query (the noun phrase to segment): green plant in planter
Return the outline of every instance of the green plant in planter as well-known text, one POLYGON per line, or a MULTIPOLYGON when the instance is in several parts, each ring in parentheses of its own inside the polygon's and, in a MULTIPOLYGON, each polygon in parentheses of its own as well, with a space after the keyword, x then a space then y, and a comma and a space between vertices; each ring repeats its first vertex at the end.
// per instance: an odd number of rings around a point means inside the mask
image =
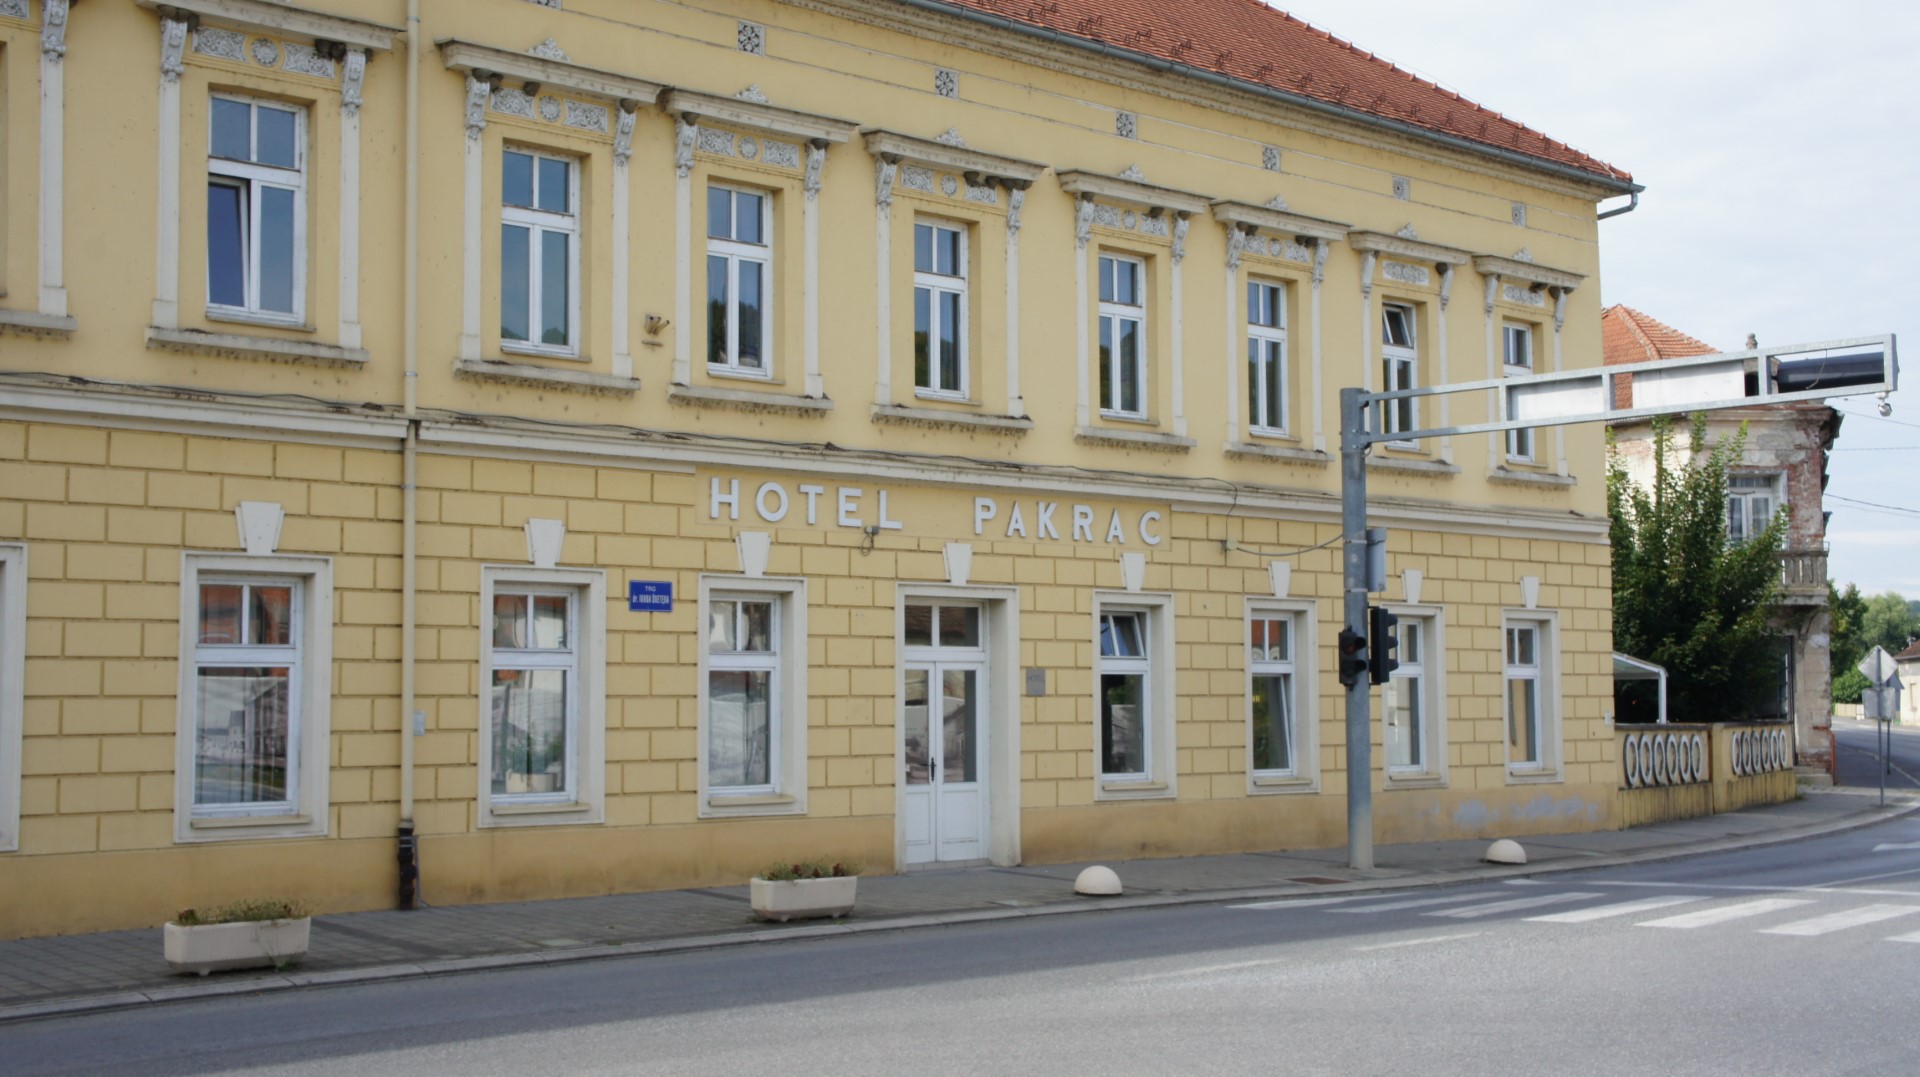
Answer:
POLYGON ((309 908, 305 903, 296 899, 249 899, 234 902, 203 912, 191 908, 180 911, 172 921, 179 926, 201 926, 242 922, 300 919, 309 915, 309 908))
POLYGON ((865 866, 858 862, 838 861, 834 862, 816 861, 783 862, 771 866, 760 873, 759 877, 768 881, 787 881, 858 876, 865 866))

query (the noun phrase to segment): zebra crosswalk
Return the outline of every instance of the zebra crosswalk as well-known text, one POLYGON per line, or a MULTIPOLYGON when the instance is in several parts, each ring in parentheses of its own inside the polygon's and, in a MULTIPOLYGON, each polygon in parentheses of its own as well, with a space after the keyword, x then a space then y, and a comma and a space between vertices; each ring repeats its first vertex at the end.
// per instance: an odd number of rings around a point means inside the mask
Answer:
MULTIPOLYGON (((1920 893, 1910 903, 1884 902, 1855 905, 1847 894, 1800 891, 1797 896, 1763 896, 1715 894, 1710 886, 1697 891, 1630 897, 1598 889, 1546 890, 1520 894, 1482 889, 1459 893, 1322 899, 1311 906, 1317 914, 1369 917, 1400 913, 1415 917, 1462 921, 1512 916, 1531 924, 1574 925, 1605 921, 1666 930, 1734 928, 1771 936, 1818 937, 1911 918, 1920 924, 1920 893)), ((1290 907, 1284 900, 1233 906, 1238 909, 1284 909, 1290 907)), ((1920 944, 1920 929, 1890 936, 1887 941, 1920 944)))

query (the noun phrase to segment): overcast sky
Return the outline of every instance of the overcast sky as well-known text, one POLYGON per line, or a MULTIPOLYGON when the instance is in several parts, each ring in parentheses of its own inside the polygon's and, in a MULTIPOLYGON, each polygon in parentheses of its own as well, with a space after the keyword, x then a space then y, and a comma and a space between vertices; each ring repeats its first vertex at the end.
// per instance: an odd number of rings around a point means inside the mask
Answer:
POLYGON ((1872 397, 1834 401, 1847 414, 1830 463, 1830 576, 1870 593, 1891 590, 1920 599, 1920 248, 1920 55, 1920 5, 1900 0, 1829 0, 1818 4, 1755 0, 1615 0, 1606 4, 1518 4, 1488 0, 1269 0, 1283 10, 1633 174, 1646 188, 1637 211, 1600 223, 1603 303, 1625 303, 1719 348, 1739 349, 1751 332, 1764 344, 1800 343, 1892 332, 1900 334, 1907 368, 1891 419, 1880 419, 1872 397))

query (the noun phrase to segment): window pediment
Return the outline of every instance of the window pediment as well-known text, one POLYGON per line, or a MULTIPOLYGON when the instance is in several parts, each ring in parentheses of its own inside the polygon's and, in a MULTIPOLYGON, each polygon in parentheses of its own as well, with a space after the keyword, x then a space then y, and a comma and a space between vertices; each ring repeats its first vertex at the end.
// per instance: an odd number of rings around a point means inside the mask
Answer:
POLYGON ((1363 230, 1348 232, 1347 239, 1352 249, 1364 253, 1371 252, 1425 262, 1458 266, 1470 263, 1475 257, 1469 252, 1394 235, 1363 230))
POLYGON ((1067 170, 1057 173, 1062 189, 1071 194, 1106 202, 1184 214, 1195 214, 1207 211, 1211 200, 1205 196, 1158 186, 1119 176, 1111 176, 1080 170, 1067 170))
POLYGON ((1505 257, 1486 255, 1475 255, 1472 260, 1473 267, 1483 275, 1496 275, 1505 280, 1514 280, 1571 290, 1575 288, 1585 280, 1584 275, 1505 257))
POLYGON ((515 52, 455 39, 441 39, 437 44, 449 69, 483 78, 497 76, 614 100, 629 100, 644 104, 653 104, 665 88, 659 84, 532 54, 515 52))
POLYGON ((726 126, 783 135, 811 142, 846 143, 859 128, 852 122, 735 98, 728 98, 679 89, 666 92, 662 108, 696 126, 704 119, 726 126))
POLYGON ((997 180, 1011 184, 1029 184, 1045 171, 1044 165, 882 130, 868 129, 863 134, 868 152, 876 156, 890 156, 901 162, 961 174, 971 185, 980 186, 997 180))
POLYGON ((158 12, 193 15, 215 22, 251 30, 339 43, 350 48, 391 51, 394 37, 402 33, 402 29, 364 20, 294 8, 286 4, 263 0, 135 0, 141 8, 158 12))
POLYGON ((1350 226, 1342 223, 1313 218, 1261 206, 1229 200, 1216 200, 1211 205, 1212 214, 1218 222, 1261 230, 1277 235, 1333 242, 1341 241, 1349 235, 1350 226))

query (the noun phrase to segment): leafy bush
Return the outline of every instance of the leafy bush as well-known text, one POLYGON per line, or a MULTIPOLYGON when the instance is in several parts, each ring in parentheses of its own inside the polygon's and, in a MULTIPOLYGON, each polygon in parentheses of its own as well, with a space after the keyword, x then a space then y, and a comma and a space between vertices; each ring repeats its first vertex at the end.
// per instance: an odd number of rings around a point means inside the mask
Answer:
POLYGON ((1834 677, 1831 683, 1832 702, 1855 704, 1862 702, 1862 694, 1870 685, 1869 679, 1856 668, 1849 668, 1834 677))
POLYGON ((308 905, 298 900, 266 899, 249 899, 231 903, 205 912, 190 908, 180 911, 173 922, 181 926, 199 926, 230 923, 272 920, 299 919, 309 915, 308 905))
POLYGON ((771 881, 786 881, 855 876, 861 873, 863 865, 858 862, 844 862, 805 861, 792 863, 784 862, 778 863, 761 872, 759 877, 771 881))

